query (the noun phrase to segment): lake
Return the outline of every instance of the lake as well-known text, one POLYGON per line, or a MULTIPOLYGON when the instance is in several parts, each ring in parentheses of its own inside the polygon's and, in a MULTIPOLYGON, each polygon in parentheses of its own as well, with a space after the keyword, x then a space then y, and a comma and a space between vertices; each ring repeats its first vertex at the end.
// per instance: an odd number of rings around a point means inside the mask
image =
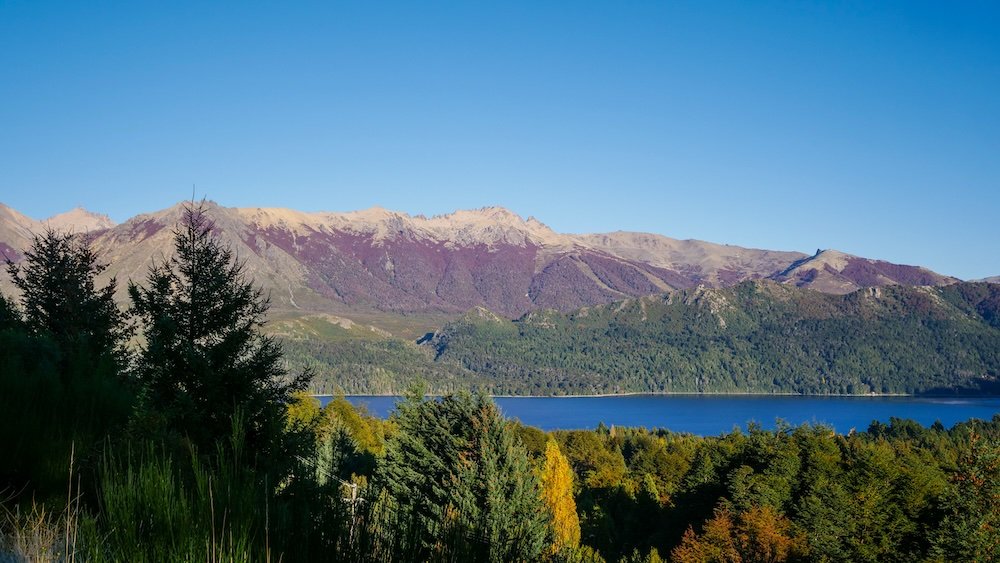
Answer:
MULTIPOLYGON (((887 423, 890 417, 913 419, 926 426, 938 421, 948 427, 971 418, 990 419, 1000 411, 1000 397, 940 398, 906 397, 839 397, 740 395, 632 395, 609 397, 502 397, 494 399, 507 416, 546 430, 563 429, 592 429, 602 422, 606 425, 656 427, 702 435, 715 435, 731 431, 735 427, 746 428, 747 422, 755 422, 766 428, 775 428, 777 418, 797 426, 803 423, 824 423, 844 434, 852 429, 865 430, 874 419, 887 423)), ((371 396, 348 396, 353 404, 366 406, 372 414, 383 417, 390 413, 399 397, 371 396)), ((319 397, 324 405, 330 397, 319 397)))

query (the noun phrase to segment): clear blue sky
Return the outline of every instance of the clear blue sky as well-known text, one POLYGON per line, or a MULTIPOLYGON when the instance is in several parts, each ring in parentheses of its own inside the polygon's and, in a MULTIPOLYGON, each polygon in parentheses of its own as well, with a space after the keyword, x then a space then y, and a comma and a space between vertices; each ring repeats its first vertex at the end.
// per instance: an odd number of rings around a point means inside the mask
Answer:
POLYGON ((38 219, 80 204, 119 220, 189 198, 192 182, 200 194, 230 206, 281 206, 309 210, 349 210, 376 206, 429 215, 497 203, 565 232, 635 230, 751 246, 812 252, 819 247, 929 267, 964 279, 1000 274, 1000 5, 996 2, 513 2, 92 2, 0 1, 0 200, 38 219))

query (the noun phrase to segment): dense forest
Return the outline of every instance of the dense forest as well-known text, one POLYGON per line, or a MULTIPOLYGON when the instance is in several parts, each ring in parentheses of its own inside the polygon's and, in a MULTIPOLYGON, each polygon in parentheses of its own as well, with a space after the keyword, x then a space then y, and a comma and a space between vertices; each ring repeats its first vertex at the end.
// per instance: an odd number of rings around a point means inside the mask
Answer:
MULTIPOLYGON (((115 285, 94 286, 103 266, 84 240, 52 232, 38 236, 20 264, 7 264, 20 296, 0 300, 0 560, 27 561, 665 561, 996 561, 1000 556, 1000 418, 927 428, 899 418, 844 436, 822 426, 786 427, 700 438, 659 429, 606 428, 548 433, 505 419, 488 396, 463 391, 429 399, 414 385, 389 419, 378 420, 339 396, 323 407, 308 393, 310 372, 288 372, 279 342, 262 332, 268 302, 231 251, 216 240, 203 208, 193 206, 175 232, 176 256, 152 266, 142 284, 129 283, 130 308, 120 311, 113 299, 115 285)), ((970 311, 989 297, 982 288, 979 296, 944 296, 970 311)))
POLYGON ((589 308, 569 314, 548 311, 529 314, 513 322, 479 309, 442 328, 427 345, 433 347, 438 364, 458 364, 485 382, 485 389, 496 394, 561 394, 647 392, 725 392, 826 394, 919 393, 995 393, 1000 372, 1000 284, 960 283, 939 288, 895 286, 866 289, 839 297, 765 281, 750 281, 725 289, 700 288, 589 308))
POLYGON ((319 394, 335 394, 339 392, 354 394, 396 395, 404 393, 416 379, 427 383, 429 391, 439 394, 465 390, 491 390, 491 380, 473 372, 454 361, 435 361, 435 352, 432 348, 392 337, 372 337, 368 335, 353 337, 337 327, 327 325, 322 332, 324 336, 294 339, 279 338, 290 370, 308 370, 314 374, 312 388, 319 394))
POLYGON ((1000 284, 960 283, 942 287, 891 286, 862 290, 841 297, 766 281, 749 281, 730 288, 698 288, 593 307, 566 314, 553 311, 534 312, 512 321, 479 307, 416 343, 368 331, 348 330, 315 318, 307 323, 314 329, 308 337, 280 338, 289 367, 314 371, 314 388, 324 393, 401 394, 417 375, 433 393, 448 393, 463 389, 515 395, 688 392, 830 394, 991 394, 1000 391, 1000 284))

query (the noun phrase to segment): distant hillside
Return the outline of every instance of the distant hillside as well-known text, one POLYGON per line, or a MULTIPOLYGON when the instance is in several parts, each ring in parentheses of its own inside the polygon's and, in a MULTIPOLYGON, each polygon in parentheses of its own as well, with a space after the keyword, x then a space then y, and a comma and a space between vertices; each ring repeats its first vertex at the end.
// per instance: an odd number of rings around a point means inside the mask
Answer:
POLYGON ((293 372, 308 368, 314 372, 313 390, 321 393, 396 394, 406 391, 417 381, 426 381, 434 392, 444 392, 488 387, 489 381, 452 362, 436 362, 434 351, 411 340, 395 337, 381 329, 329 315, 317 315, 304 317, 283 317, 270 322, 266 330, 282 342, 285 360, 293 372))
MULTIPOLYGON (((274 310, 281 313, 332 314, 350 318, 371 314, 398 316, 445 314, 454 317, 474 307, 484 307, 511 319, 544 308, 563 311, 699 286, 725 287, 747 280, 768 278, 825 292, 845 293, 861 287, 889 285, 941 285, 957 281, 919 267, 895 265, 827 250, 811 257, 801 253, 744 248, 693 240, 679 240, 653 234, 621 232, 578 235, 557 233, 533 217, 526 219, 497 206, 427 218, 378 208, 352 212, 306 212, 274 208, 228 208, 209 203, 209 214, 222 238, 246 261, 248 270, 270 293, 274 310)), ((172 255, 172 231, 182 213, 183 203, 167 209, 136 216, 116 226, 105 216, 78 209, 39 222, 0 205, 0 250, 17 262, 33 234, 47 227, 85 234, 110 266, 103 277, 117 276, 123 302, 128 280, 143 281, 149 264, 172 255)), ((0 290, 12 290, 0 272, 0 290)))
POLYGON ((883 261, 867 259, 832 250, 820 250, 813 256, 796 261, 784 270, 770 277, 780 282, 793 284, 800 287, 806 287, 826 293, 841 294, 849 293, 865 287, 874 287, 898 284, 914 286, 934 286, 945 285, 959 281, 955 278, 944 276, 918 266, 899 265, 883 261))
POLYGON ((853 393, 995 392, 1000 369, 1000 285, 980 283, 960 283, 938 288, 894 286, 861 290, 847 295, 830 295, 766 281, 752 281, 721 289, 698 288, 583 309, 567 314, 551 311, 533 312, 514 322, 478 311, 444 327, 426 345, 434 350, 438 363, 455 363, 489 381, 490 390, 501 393, 546 394, 656 392, 853 393))

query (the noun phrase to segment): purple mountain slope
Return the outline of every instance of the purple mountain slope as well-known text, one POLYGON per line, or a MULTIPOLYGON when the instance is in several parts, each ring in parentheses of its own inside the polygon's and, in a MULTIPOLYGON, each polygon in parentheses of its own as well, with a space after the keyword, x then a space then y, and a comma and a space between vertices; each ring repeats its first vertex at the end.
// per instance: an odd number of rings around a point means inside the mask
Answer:
MULTIPOLYGON (((480 306, 511 318, 542 308, 566 310, 695 286, 727 286, 748 279, 769 278, 830 293, 845 293, 858 288, 891 284, 940 285, 956 280, 917 267, 896 265, 828 251, 810 257, 801 253, 751 249, 640 233, 573 235, 557 233, 533 218, 525 219, 503 208, 492 207, 427 218, 377 208, 347 213, 307 213, 286 209, 228 208, 209 203, 209 213, 220 235, 245 259, 250 273, 269 290, 275 310, 314 312, 380 311, 398 313, 456 313, 480 306)), ((136 216, 116 226, 105 218, 79 209, 50 220, 87 235, 111 266, 105 275, 141 281, 150 262, 165 259, 172 251, 172 230, 181 218, 183 203, 164 210, 136 216)), ((33 233, 47 226, 0 205, 0 249, 16 261, 33 233)), ((1 288, 10 292, 8 281, 1 288)))

